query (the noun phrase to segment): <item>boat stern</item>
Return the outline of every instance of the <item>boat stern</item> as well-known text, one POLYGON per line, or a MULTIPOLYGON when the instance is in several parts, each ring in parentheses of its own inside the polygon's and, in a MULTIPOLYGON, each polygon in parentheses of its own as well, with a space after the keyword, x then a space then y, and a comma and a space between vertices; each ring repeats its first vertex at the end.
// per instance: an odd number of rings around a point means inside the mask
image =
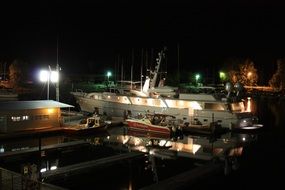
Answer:
POLYGON ((245 112, 247 113, 242 113, 238 114, 238 119, 236 124, 234 128, 234 129, 238 129, 251 130, 258 129, 263 127, 263 125, 258 123, 258 117, 254 116, 251 112, 245 112))

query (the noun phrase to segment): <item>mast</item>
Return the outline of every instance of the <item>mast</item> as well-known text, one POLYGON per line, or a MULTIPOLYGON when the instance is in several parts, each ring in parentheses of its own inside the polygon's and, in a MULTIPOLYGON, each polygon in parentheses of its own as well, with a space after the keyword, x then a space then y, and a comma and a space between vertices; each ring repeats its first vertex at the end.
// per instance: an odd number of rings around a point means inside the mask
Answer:
POLYGON ((142 81, 143 75, 142 71, 143 67, 142 69, 143 65, 141 63, 141 70, 140 77, 140 81, 141 93, 143 88, 142 85, 142 81))
POLYGON ((132 47, 132 59, 131 63, 132 61, 131 70, 131 89, 133 89, 133 72, 134 58, 134 50, 132 47))
POLYGON ((133 65, 131 65, 131 89, 133 89, 132 81, 133 79, 133 65))
MULTIPOLYGON (((59 78, 58 81, 56 83, 56 101, 60 102, 59 101, 59 78)), ((58 56, 58 35, 57 38, 57 58, 56 71, 58 74, 59 77, 59 71, 58 56)))
POLYGON ((178 71, 178 82, 180 85, 180 46, 178 42, 177 47, 177 57, 178 71))
POLYGON ((164 52, 166 49, 166 47, 162 50, 158 54, 157 62, 155 68, 153 72, 151 70, 151 74, 153 74, 153 76, 154 77, 150 78, 150 88, 154 88, 155 87, 158 74, 161 62, 162 62, 162 58, 165 56, 164 52))

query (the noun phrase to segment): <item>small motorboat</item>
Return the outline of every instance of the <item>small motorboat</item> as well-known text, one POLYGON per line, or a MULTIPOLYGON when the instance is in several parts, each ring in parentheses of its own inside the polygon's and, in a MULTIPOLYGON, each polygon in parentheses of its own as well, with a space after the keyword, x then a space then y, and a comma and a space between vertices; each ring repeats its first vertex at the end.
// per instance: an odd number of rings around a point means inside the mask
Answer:
POLYGON ((143 131, 151 133, 160 133, 169 134, 171 135, 181 131, 181 122, 175 118, 175 116, 164 114, 156 113, 154 114, 147 114, 143 116, 136 118, 132 118, 126 119, 126 122, 129 128, 133 130, 143 131))
POLYGON ((184 133, 194 133, 208 135, 215 135, 223 133, 229 130, 225 128, 222 128, 219 122, 212 122, 209 124, 204 124, 200 123, 195 120, 193 122, 189 123, 184 123, 182 129, 184 133))
POLYGON ((70 125, 66 127, 64 127, 64 131, 68 133, 85 134, 87 134, 96 131, 106 130, 109 124, 110 126, 111 122, 104 119, 105 118, 99 115, 95 115, 91 117, 86 118, 88 119, 84 119, 79 123, 81 124, 70 125))

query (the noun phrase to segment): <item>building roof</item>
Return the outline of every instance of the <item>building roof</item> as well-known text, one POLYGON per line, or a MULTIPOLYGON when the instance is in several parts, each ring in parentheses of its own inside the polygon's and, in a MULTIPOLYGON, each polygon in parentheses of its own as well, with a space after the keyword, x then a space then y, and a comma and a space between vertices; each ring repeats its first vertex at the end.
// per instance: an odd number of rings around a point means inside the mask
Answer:
POLYGON ((0 102, 0 110, 17 110, 34 109, 53 108, 67 108, 74 107, 74 106, 59 102, 51 100, 34 100, 30 101, 12 101, 0 102))

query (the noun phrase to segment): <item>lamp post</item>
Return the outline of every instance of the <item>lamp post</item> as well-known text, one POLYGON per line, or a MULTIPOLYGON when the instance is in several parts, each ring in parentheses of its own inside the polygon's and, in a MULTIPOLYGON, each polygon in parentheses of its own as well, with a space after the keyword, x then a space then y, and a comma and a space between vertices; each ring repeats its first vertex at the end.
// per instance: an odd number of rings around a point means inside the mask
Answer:
POLYGON ((219 77, 222 83, 223 82, 226 80, 226 73, 222 71, 219 72, 219 77))
POLYGON ((195 77, 196 83, 198 86, 198 81, 200 78, 200 74, 196 74, 195 77))
POLYGON ((49 70, 50 71, 45 70, 41 70, 43 71, 40 71, 40 81, 43 82, 47 82, 47 100, 49 100, 49 82, 51 81, 53 83, 57 83, 59 78, 59 76, 57 71, 53 71, 49 70))
POLYGON ((108 84, 107 82, 108 86, 109 86, 109 77, 113 75, 112 74, 110 71, 107 71, 107 80, 108 84))
POLYGON ((56 101, 60 102, 59 101, 59 70, 60 72, 59 64, 57 64, 56 67, 56 71, 58 74, 57 75, 56 90, 56 101))

